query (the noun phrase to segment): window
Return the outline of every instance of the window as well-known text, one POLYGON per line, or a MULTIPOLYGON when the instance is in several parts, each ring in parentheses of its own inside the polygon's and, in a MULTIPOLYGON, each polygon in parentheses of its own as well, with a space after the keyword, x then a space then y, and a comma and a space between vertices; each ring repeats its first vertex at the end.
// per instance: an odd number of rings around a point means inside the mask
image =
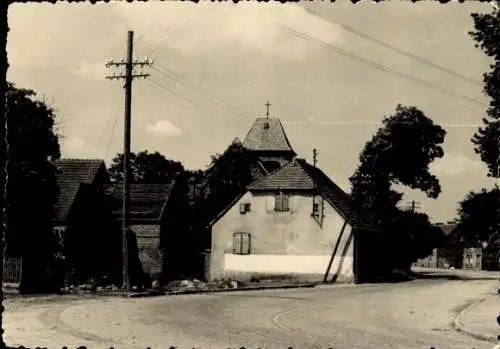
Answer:
POLYGON ((289 195, 283 194, 284 193, 280 193, 275 195, 275 211, 278 212, 286 212, 290 210, 289 205, 289 195))
POLYGON ((240 203, 240 214, 247 214, 245 213, 250 212, 251 208, 251 204, 249 203, 240 203))
POLYGON ((313 216, 318 217, 320 214, 320 207, 319 203, 313 203, 313 216))
POLYGON ((250 235, 251 234, 247 233, 238 232, 233 234, 233 254, 246 255, 250 254, 251 244, 250 239, 250 235))

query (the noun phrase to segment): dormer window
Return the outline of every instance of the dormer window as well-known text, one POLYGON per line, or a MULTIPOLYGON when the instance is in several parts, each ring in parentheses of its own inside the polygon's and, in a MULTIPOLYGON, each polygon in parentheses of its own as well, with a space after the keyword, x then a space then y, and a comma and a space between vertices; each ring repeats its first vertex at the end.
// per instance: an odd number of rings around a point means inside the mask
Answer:
POLYGON ((264 124, 264 129, 269 129, 270 127, 269 121, 268 123, 267 120, 264 124))
POLYGON ((240 214, 246 214, 246 213, 251 211, 251 204, 249 203, 240 203, 240 214))

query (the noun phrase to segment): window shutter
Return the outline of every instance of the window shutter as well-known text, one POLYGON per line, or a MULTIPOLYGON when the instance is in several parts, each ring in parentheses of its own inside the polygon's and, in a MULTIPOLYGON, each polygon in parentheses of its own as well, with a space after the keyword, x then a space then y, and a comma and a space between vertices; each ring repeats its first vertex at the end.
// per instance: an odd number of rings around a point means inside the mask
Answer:
POLYGON ((241 252, 241 234, 239 233, 234 233, 233 236, 233 254, 240 254, 241 252))
POLYGON ((288 211, 290 210, 289 203, 289 196, 284 194, 282 194, 282 210, 283 212, 288 211))
POLYGON ((282 211, 282 198, 281 194, 276 194, 275 197, 275 211, 279 211, 278 212, 282 211))
POLYGON ((241 254, 250 254, 250 234, 246 233, 248 234, 242 234, 241 237, 241 254))

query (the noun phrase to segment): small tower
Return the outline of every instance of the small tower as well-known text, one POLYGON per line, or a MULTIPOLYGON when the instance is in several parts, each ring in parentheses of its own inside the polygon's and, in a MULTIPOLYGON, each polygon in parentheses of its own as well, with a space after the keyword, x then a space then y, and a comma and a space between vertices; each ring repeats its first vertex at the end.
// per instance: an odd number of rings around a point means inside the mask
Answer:
POLYGON ((271 104, 269 101, 265 104, 266 108, 266 117, 256 118, 252 126, 246 136, 243 142, 243 146, 254 154, 269 173, 286 163, 295 158, 296 154, 291 145, 287 137, 280 119, 275 117, 270 117, 270 108, 271 104))

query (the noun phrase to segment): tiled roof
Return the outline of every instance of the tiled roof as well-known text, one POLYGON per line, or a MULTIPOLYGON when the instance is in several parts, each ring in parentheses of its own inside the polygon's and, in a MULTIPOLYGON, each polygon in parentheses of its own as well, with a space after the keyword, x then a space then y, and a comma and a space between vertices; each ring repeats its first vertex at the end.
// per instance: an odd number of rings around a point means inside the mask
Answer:
POLYGON ((257 180, 246 188, 251 191, 297 190, 298 191, 314 191, 315 185, 320 195, 339 211, 344 218, 351 214, 351 220, 354 225, 360 228, 369 229, 374 229, 374 224, 371 223, 369 218, 357 212, 351 212, 351 198, 325 174, 319 169, 309 164, 304 159, 295 159, 269 175, 257 180))
POLYGON ((442 224, 437 226, 443 231, 444 236, 449 236, 455 232, 458 226, 457 224, 442 224))
POLYGON ((295 154, 283 128, 282 124, 279 118, 257 118, 254 122, 243 142, 243 146, 249 150, 258 151, 287 151, 295 154))
POLYGON ((99 170, 103 166, 105 166, 103 160, 93 159, 62 159, 54 161, 58 169, 57 181, 60 191, 58 201, 54 207, 54 218, 59 221, 65 220, 76 198, 79 188, 81 184, 90 184, 94 181, 99 170))
MULTIPOLYGON (((160 219, 164 205, 165 205, 174 185, 174 181, 169 184, 130 184, 129 191, 130 195, 129 218, 132 219, 160 219)), ((113 214, 121 219, 122 213, 122 199, 123 185, 121 182, 105 186, 105 193, 112 196, 112 206, 113 214)))

